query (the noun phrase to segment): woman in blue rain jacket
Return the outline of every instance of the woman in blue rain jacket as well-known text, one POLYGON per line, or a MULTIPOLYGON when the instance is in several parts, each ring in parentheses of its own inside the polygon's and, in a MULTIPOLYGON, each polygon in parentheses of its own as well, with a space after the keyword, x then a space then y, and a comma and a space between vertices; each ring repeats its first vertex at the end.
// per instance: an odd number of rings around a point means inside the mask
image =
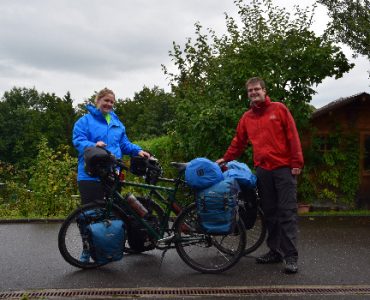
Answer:
POLYGON ((131 143, 127 136, 125 127, 114 112, 112 111, 115 100, 115 94, 110 90, 106 88, 97 93, 95 101, 96 106, 88 105, 86 109, 90 112, 78 119, 73 128, 73 136, 72 140, 74 145, 78 152, 78 174, 77 178, 82 204, 86 204, 95 200, 101 200, 104 196, 104 192, 101 184, 98 178, 89 176, 84 169, 84 158, 83 156, 85 148, 96 146, 103 147, 110 151, 115 157, 120 158, 124 155, 134 156, 138 155, 144 157, 149 157, 150 154, 142 150, 140 146, 131 143))

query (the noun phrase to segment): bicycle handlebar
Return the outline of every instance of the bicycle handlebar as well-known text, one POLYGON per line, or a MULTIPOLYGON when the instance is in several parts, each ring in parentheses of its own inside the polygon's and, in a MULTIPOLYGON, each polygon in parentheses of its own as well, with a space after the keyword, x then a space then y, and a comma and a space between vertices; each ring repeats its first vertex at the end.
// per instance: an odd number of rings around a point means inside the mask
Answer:
POLYGON ((146 157, 136 156, 133 158, 138 158, 143 160, 145 164, 146 167, 150 170, 159 171, 157 172, 161 171, 161 168, 155 165, 155 163, 158 163, 158 159, 153 156, 152 156, 148 158, 146 157))
POLYGON ((125 171, 129 171, 129 169, 124 163, 121 159, 116 159, 115 157, 115 162, 117 165, 119 167, 125 170, 125 171))

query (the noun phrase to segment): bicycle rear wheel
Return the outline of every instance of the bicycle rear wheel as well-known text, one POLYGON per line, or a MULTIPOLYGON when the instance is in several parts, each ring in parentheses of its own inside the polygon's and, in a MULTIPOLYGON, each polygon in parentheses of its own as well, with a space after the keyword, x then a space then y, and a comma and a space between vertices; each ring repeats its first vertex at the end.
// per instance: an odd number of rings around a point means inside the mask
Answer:
POLYGON ((263 213, 260 208, 258 208, 257 213, 257 215, 255 223, 253 227, 249 229, 247 229, 247 246, 244 252, 244 255, 250 254, 261 246, 265 239, 267 230, 263 213))
POLYGON ((113 207, 108 213, 104 203, 99 204, 97 203, 91 203, 78 208, 71 213, 63 223, 59 231, 58 238, 58 248, 63 258, 70 264, 78 268, 87 269, 95 268, 104 265, 100 263, 97 263, 90 258, 88 254, 88 243, 87 239, 82 237, 81 230, 81 223, 80 219, 82 216, 89 218, 87 222, 95 222, 107 219, 120 219, 120 214, 117 208, 113 207), (84 253, 85 257, 83 258, 84 253))
POLYGON ((238 220, 234 233, 223 235, 218 235, 206 234, 199 228, 196 208, 196 204, 191 204, 184 209, 176 219, 173 227, 175 234, 175 244, 177 252, 184 262, 192 268, 203 273, 220 273, 229 269, 236 264, 243 255, 246 243, 246 231, 243 222, 238 220))

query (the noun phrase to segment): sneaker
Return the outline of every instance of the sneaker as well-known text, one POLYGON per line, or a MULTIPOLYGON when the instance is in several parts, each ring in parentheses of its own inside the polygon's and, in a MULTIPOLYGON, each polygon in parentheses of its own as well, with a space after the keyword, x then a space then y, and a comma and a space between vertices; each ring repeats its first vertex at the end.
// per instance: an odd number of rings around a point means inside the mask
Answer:
POLYGON ((284 273, 289 274, 293 274, 298 272, 298 268, 297 261, 298 261, 297 257, 293 256, 294 257, 287 257, 285 260, 285 262, 284 273))
POLYGON ((89 250, 84 249, 81 254, 80 258, 80 262, 84 263, 88 263, 90 259, 90 254, 89 250))
POLYGON ((277 263, 282 262, 282 258, 280 254, 274 251, 270 250, 269 252, 261 256, 256 258, 256 262, 260 264, 264 264, 277 263))

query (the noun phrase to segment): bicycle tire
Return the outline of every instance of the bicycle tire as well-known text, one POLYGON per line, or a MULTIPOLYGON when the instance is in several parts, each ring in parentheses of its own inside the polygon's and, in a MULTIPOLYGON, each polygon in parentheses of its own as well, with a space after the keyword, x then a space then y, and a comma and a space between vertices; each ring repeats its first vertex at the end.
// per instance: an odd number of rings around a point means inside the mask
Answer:
POLYGON ((247 229, 247 245, 245 250, 244 251, 244 255, 248 255, 256 250, 261 246, 265 239, 267 231, 264 215, 261 209, 262 208, 258 208, 257 213, 257 217, 255 223, 253 227, 249 229, 247 229))
MULTIPOLYGON (((102 221, 108 213, 105 207, 105 203, 100 203, 94 202, 82 206, 74 210, 65 220, 62 224, 58 234, 58 247, 61 254, 65 261, 74 266, 83 269, 90 269, 99 267, 105 264, 97 263, 91 259, 87 262, 83 262, 80 260, 80 256, 84 248, 82 239, 77 220, 83 213, 93 210, 98 213, 102 221)), ((124 219, 117 208, 113 206, 108 217, 111 218, 124 219)))
POLYGON ((238 220, 236 224, 236 229, 233 233, 225 235, 217 235, 205 234, 199 227, 195 202, 186 207, 177 217, 173 226, 175 237, 175 246, 178 254, 185 263, 193 269, 202 273, 209 273, 213 274, 223 272, 229 269, 237 263, 243 255, 246 244, 246 232, 245 227, 242 221, 238 220))

